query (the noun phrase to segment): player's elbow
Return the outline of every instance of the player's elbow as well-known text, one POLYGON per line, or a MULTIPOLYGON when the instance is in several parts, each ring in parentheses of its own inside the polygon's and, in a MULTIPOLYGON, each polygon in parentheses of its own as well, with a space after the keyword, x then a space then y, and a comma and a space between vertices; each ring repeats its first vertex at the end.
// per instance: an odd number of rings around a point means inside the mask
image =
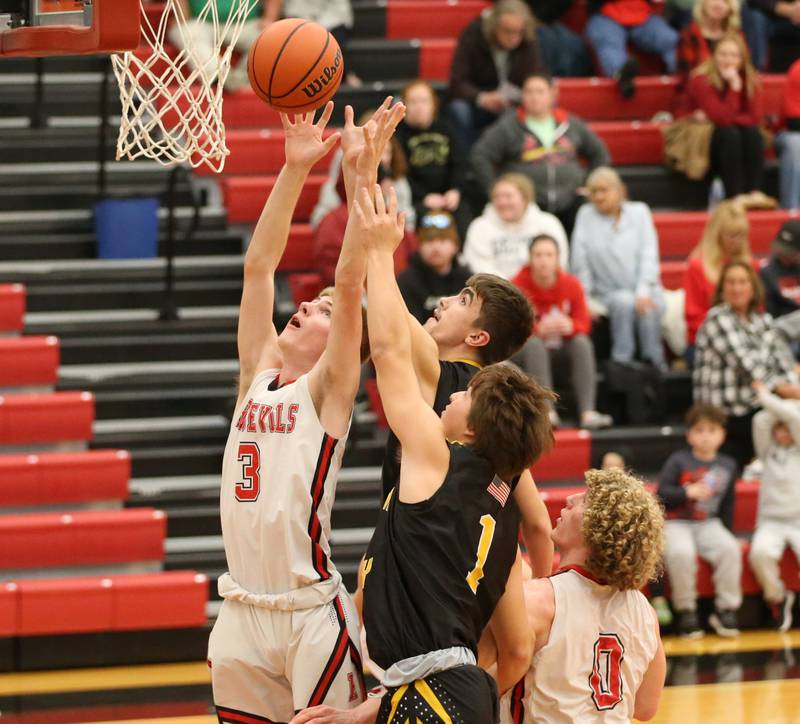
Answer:
POLYGON ((640 721, 648 721, 654 718, 659 708, 660 691, 659 695, 646 697, 638 696, 636 698, 634 710, 634 718, 640 721))
POLYGON ((525 676, 529 668, 533 651, 532 642, 521 641, 502 647, 498 650, 497 669, 497 682, 503 693, 512 687, 525 676))

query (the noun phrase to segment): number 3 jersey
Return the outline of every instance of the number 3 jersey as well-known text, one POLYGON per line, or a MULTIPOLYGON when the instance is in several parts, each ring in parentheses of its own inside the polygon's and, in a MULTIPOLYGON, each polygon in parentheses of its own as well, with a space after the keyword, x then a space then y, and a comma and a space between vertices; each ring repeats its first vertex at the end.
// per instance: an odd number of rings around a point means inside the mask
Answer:
POLYGON ((428 500, 412 504, 399 502, 396 488, 389 494, 381 512, 363 564, 364 586, 364 622, 370 657, 384 669, 405 659, 452 647, 464 647, 475 652, 481 633, 505 589, 506 582, 517 553, 519 516, 511 485, 497 478, 488 461, 476 454, 468 446, 450 445, 450 466, 443 484, 428 500))
POLYGON ((501 724, 565 724, 597 722, 630 722, 633 718, 636 692, 658 648, 654 614, 646 598, 640 591, 622 591, 600 583, 585 568, 570 565, 550 577, 555 597, 555 611, 548 642, 534 655, 530 671, 501 701, 501 724))
POLYGON ((330 560, 330 518, 346 437, 337 440, 327 435, 319 420, 309 391, 307 374, 286 385, 279 385, 279 370, 267 370, 256 377, 234 416, 223 459, 220 508, 224 544, 230 576, 222 576, 220 587, 243 589, 249 593, 278 595, 297 590, 295 606, 291 601, 279 607, 302 608, 309 604, 322 603, 336 595, 341 578, 330 560), (327 592, 314 603, 312 584, 327 592))

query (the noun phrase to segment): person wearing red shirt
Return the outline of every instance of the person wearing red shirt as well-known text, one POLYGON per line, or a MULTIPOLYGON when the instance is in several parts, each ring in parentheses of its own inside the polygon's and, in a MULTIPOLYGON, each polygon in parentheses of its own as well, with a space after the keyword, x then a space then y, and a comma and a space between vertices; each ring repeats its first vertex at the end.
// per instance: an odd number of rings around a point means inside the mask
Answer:
MULTIPOLYGON (((583 288, 577 278, 562 271, 559 265, 559 250, 557 242, 549 235, 542 234, 533 238, 530 247, 530 265, 522 268, 512 281, 526 296, 534 309, 535 318, 531 336, 520 351, 511 359, 546 387, 553 387, 552 369, 569 369, 579 414, 581 427, 596 428, 611 426, 612 417, 600 413, 595 409, 596 391, 596 371, 594 349, 590 338, 591 320, 583 288)), ((554 408, 551 412, 551 420, 555 426, 561 421, 554 408)))
POLYGON ((696 335, 710 308, 721 270, 726 263, 733 261, 742 261, 750 264, 752 259, 749 244, 749 224, 744 208, 733 200, 720 203, 709 218, 699 242, 690 254, 684 283, 685 297, 685 315, 687 327, 687 360, 691 365, 696 335))
POLYGON ((771 201, 761 190, 764 159, 764 147, 760 127, 763 117, 761 88, 755 70, 750 62, 748 50, 740 34, 732 32, 718 41, 712 57, 700 65, 691 75, 687 89, 687 109, 699 121, 709 121, 715 126, 711 143, 711 168, 722 178, 726 198, 739 198, 749 206, 767 207, 771 201))

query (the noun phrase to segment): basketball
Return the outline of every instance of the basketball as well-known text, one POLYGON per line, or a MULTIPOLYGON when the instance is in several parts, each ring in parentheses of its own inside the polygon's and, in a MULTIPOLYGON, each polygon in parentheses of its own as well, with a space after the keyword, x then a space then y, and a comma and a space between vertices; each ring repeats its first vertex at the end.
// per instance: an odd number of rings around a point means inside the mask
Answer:
POLYGON ((287 113, 301 113, 319 108, 332 98, 339 86, 343 76, 344 65, 340 47, 331 34, 322 26, 314 22, 297 18, 289 18, 274 23, 264 30, 250 48, 248 58, 248 74, 251 86, 257 95, 275 110, 287 113))

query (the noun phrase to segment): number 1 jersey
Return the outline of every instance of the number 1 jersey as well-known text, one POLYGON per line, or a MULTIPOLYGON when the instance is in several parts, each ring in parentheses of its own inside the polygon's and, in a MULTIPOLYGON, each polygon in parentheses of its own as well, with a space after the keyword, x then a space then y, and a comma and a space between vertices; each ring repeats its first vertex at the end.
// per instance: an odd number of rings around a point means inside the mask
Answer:
POLYGON ((253 594, 282 594, 317 583, 339 581, 340 576, 330 560, 330 520, 337 478, 347 437, 337 440, 326 434, 319 420, 309 391, 307 374, 286 385, 279 385, 279 370, 262 371, 254 380, 234 415, 223 459, 220 509, 224 544, 230 575, 238 586, 253 594))

